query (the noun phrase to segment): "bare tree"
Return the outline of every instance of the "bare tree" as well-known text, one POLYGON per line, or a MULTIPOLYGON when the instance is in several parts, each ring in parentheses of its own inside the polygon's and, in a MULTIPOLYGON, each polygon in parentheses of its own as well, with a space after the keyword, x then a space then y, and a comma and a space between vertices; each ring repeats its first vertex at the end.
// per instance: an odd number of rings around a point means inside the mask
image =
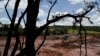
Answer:
POLYGON ((12 18, 10 26, 8 33, 7 41, 6 42, 6 46, 5 47, 3 56, 7 56, 8 55, 8 51, 10 44, 11 39, 13 30, 14 29, 14 25, 17 14, 19 4, 20 0, 17 0, 15 4, 15 6, 12 18))
MULTIPOLYGON (((73 17, 71 18, 75 19, 76 22, 80 22, 78 21, 82 22, 76 18, 81 18, 79 19, 84 18, 90 19, 87 17, 86 18, 86 14, 87 14, 96 6, 92 5, 90 7, 90 5, 86 7, 90 9, 86 9, 84 13, 80 14, 76 14, 72 15, 74 14, 69 14, 57 15, 53 16, 51 20, 49 19, 50 13, 52 9, 57 2, 57 0, 53 1, 51 0, 51 1, 49 0, 49 3, 53 4, 52 5, 49 10, 48 15, 46 19, 47 19, 46 23, 42 26, 38 28, 36 28, 36 24, 39 11, 40 1, 41 0, 27 0, 28 5, 27 6, 26 10, 24 11, 20 17, 16 26, 14 26, 15 20, 17 15, 19 4, 21 0, 16 0, 13 14, 12 19, 10 16, 6 8, 6 12, 11 22, 10 27, 8 33, 7 42, 6 40, 6 45, 5 47, 3 56, 7 56, 8 54, 8 50, 9 48, 12 35, 12 32, 15 31, 16 42, 13 50, 11 54, 11 56, 15 56, 16 51, 18 47, 19 42, 20 42, 19 38, 18 29, 19 26, 21 21, 25 14, 27 14, 27 19, 26 17, 27 21, 26 19, 25 30, 25 34, 26 38, 25 36, 26 39, 25 48, 22 49, 18 55, 19 56, 35 56, 37 53, 39 49, 40 49, 44 42, 46 38, 46 36, 48 29, 49 24, 53 23, 62 19, 65 17, 73 17), (43 41, 40 46, 36 49, 35 46, 35 41, 39 35, 44 31, 42 30, 45 30, 46 29, 45 35, 43 41)), ((8 1, 5 7, 5 9, 7 5, 9 1, 9 0, 8 1)))

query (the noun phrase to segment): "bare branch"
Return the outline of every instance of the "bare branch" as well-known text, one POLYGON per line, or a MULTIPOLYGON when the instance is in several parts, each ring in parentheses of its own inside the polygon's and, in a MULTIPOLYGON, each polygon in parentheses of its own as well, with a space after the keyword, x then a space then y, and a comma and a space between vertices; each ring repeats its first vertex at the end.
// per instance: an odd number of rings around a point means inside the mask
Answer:
POLYGON ((5 6, 5 10, 7 14, 7 15, 11 22, 11 18, 8 12, 7 7, 7 6, 9 2, 9 0, 8 0, 5 6))
MULTIPOLYGON (((27 7, 20 17, 17 24, 18 24, 18 26, 19 26, 22 19, 26 13, 27 11, 27 7)), ((17 27, 17 28, 18 28, 18 27, 17 27)))
POLYGON ((14 9, 12 18, 10 26, 8 33, 8 35, 5 47, 4 51, 3 56, 7 56, 8 54, 8 52, 10 44, 12 33, 14 29, 14 25, 17 14, 18 8, 20 1, 21 0, 16 0, 15 6, 14 9))
POLYGON ((50 24, 59 20, 65 17, 70 17, 75 18, 76 16, 69 14, 64 14, 66 15, 58 16, 54 16, 54 18, 53 19, 48 21, 48 24, 50 24))
MULTIPOLYGON (((48 26, 46 26, 47 28, 46 29, 44 38, 40 46, 38 48, 37 47, 36 54, 38 51, 44 43, 45 41, 48 29, 48 26)), ((53 4, 50 8, 48 12, 47 19, 47 24, 49 20, 50 13, 55 4, 56 4, 57 0, 55 0, 53 4)))
POLYGON ((18 29, 21 21, 25 14, 27 10, 27 7, 24 12, 20 17, 17 24, 14 29, 15 31, 16 38, 16 42, 12 52, 11 55, 15 55, 15 54, 16 51, 19 43, 21 46, 21 43, 19 39, 18 29))
MULTIPOLYGON (((25 26, 26 25, 25 18, 23 16, 23 20, 25 26)), ((24 13, 22 12, 21 12, 22 14, 24 13)))
POLYGON ((88 9, 90 10, 84 11, 86 12, 80 15, 83 16, 84 16, 90 12, 94 7, 95 6, 92 6, 88 9))
POLYGON ((85 15, 89 13, 93 8, 94 7, 90 8, 90 10, 88 10, 82 14, 76 15, 67 14, 59 16, 54 16, 53 19, 49 20, 47 20, 49 21, 38 29, 38 30, 42 31, 43 27, 45 29, 48 25, 59 20, 60 20, 65 17, 72 17, 72 18, 76 20, 74 21, 80 21, 76 19, 79 17, 85 17, 85 15))
POLYGON ((83 18, 87 18, 90 23, 93 24, 93 23, 90 19, 89 17, 85 17, 83 18))
POLYGON ((50 8, 48 12, 47 21, 48 22, 50 14, 51 11, 54 6, 57 2, 57 0, 55 0, 55 1, 51 7, 50 8))
POLYGON ((36 54, 40 48, 41 48, 44 43, 45 42, 48 30, 49 27, 47 25, 47 29, 46 27, 44 38, 42 42, 38 48, 37 47, 36 54))

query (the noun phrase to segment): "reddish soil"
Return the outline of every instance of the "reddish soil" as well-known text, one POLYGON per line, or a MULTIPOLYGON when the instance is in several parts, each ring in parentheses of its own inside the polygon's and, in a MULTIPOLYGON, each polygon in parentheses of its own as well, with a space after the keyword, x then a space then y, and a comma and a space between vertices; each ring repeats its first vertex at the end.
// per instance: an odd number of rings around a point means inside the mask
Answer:
MULTIPOLYGON (((75 43, 73 43, 75 42, 71 40, 71 41, 66 40, 65 43, 62 44, 62 39, 60 38, 55 39, 51 38, 47 38, 44 44, 41 48, 37 54, 37 56, 79 56, 80 54, 79 44, 75 43)), ((94 43, 96 42, 90 43, 89 42, 87 48, 87 52, 88 54, 86 55, 91 56, 100 56, 100 42, 98 41, 99 42, 94 43)), ((2 56, 2 55, 6 41, 6 39, 4 38, 0 38, 0 55, 2 56)), ((43 39, 42 38, 38 38, 35 43, 36 44, 36 48, 40 45, 43 39)), ((11 44, 9 50, 9 55, 14 45, 15 41, 14 37, 11 42, 11 44)), ((84 45, 82 45, 82 56, 86 56, 83 54, 85 54, 84 49, 84 45)), ((18 50, 17 53, 19 52, 18 50)), ((94 39, 93 40, 94 42, 94 39)))

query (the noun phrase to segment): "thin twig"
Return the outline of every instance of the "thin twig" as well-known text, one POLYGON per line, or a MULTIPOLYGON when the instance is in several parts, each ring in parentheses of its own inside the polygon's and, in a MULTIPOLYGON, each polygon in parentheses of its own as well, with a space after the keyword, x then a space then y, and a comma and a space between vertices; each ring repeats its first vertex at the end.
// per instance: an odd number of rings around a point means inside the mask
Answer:
MULTIPOLYGON (((23 19, 24 25, 26 25, 26 22, 24 16, 23 19)), ((23 12, 20 13, 23 14, 23 12)))
MULTIPOLYGON (((80 56, 82 55, 82 44, 84 43, 82 42, 82 33, 81 33, 81 26, 83 26, 81 25, 81 20, 79 21, 80 27, 79 27, 79 35, 80 35, 80 56)), ((81 18, 80 18, 81 19, 81 18)))
MULTIPOLYGON (((44 43, 45 41, 48 29, 48 25, 45 32, 45 35, 41 44, 37 49, 36 52, 37 54, 38 51, 44 43)), ((50 13, 55 4, 56 4, 57 0, 55 0, 55 1, 51 7, 50 8, 48 12, 47 18, 47 22, 48 24, 49 20, 50 13)))
POLYGON ((47 21, 48 22, 50 14, 51 11, 54 6, 57 2, 57 0, 55 0, 55 1, 51 7, 50 8, 48 12, 47 21))
POLYGON ((87 56, 87 41, 86 36, 87 38, 86 34, 87 36, 86 29, 85 30, 83 26, 81 26, 81 27, 84 32, 84 36, 85 34, 84 38, 85 46, 85 56, 87 56))
POLYGON ((5 6, 5 10, 7 14, 7 15, 11 22, 11 18, 9 13, 7 9, 7 8, 9 1, 10 0, 8 0, 5 6))
POLYGON ((16 42, 13 50, 11 54, 12 55, 14 55, 17 49, 19 43, 21 47, 21 44, 19 38, 18 29, 21 21, 25 14, 26 14, 27 8, 26 8, 24 12, 19 18, 18 22, 14 29, 15 31, 16 38, 16 42))
POLYGON ((44 43, 46 39, 47 34, 49 27, 47 27, 45 31, 45 34, 43 40, 41 44, 36 51, 37 54, 38 51, 44 43))

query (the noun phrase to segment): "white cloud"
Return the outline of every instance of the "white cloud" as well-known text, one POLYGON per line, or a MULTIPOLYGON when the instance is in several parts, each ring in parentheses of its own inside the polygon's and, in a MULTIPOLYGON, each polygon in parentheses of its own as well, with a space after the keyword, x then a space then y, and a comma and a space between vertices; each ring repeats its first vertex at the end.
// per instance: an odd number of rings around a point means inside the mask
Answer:
MULTIPOLYGON (((96 14, 93 15, 88 17, 92 18, 90 20, 94 23, 92 24, 87 20, 89 19, 83 18, 82 25, 85 26, 100 26, 100 16, 96 14)), ((67 17, 63 19, 65 20, 61 20, 57 22, 54 23, 57 25, 66 25, 64 26, 71 25, 72 27, 74 19, 69 17, 67 18, 67 17)), ((47 21, 43 20, 36 25, 41 26, 44 24, 45 24, 45 22, 47 21)), ((51 13, 54 15, 59 13, 61 12, 54 12, 56 13, 51 13)), ((54 24, 49 24, 52 25, 54 24)), ((78 25, 79 25, 79 24, 78 23, 78 25)))
MULTIPOLYGON (((83 3, 84 0, 68 0, 70 3, 70 4, 74 4, 83 3)), ((96 0, 85 0, 85 1, 89 2, 94 1, 96 0)))
MULTIPOLYGON (((69 17, 67 18, 66 16, 65 18, 60 20, 60 21, 55 22, 56 25, 72 25, 73 19, 69 17)), ((52 19, 52 15, 56 15, 60 14, 60 15, 64 14, 68 14, 68 12, 53 12, 55 13, 51 13, 50 18, 51 19, 52 19)), ((49 24, 52 25, 54 24, 49 24)))
POLYGON ((36 25, 39 27, 45 24, 46 22, 46 20, 44 19, 40 20, 42 21, 37 21, 36 25))
MULTIPOLYGON (((4 24, 9 24, 10 22, 10 20, 9 19, 4 17, 5 18, 0 18, 0 22, 2 22, 4 24)), ((16 17, 15 23, 17 23, 19 18, 20 17, 16 17)))
MULTIPOLYGON (((19 9, 25 9, 27 5, 27 0, 21 0, 19 5, 19 9)), ((17 0, 11 0, 9 3, 8 8, 13 9, 15 5, 15 1, 17 0)))
POLYGON ((49 25, 51 26, 55 24, 56 25, 61 25, 68 26, 72 26, 73 24, 73 19, 69 17, 70 18, 63 18, 66 20, 61 20, 51 24, 49 25))
POLYGON ((68 14, 68 12, 55 12, 51 13, 51 15, 63 14, 68 14))
POLYGON ((93 15, 88 17, 92 18, 90 19, 93 23, 92 25, 88 20, 84 18, 84 20, 82 22, 83 25, 86 26, 100 26, 100 16, 96 14, 93 15))
POLYGON ((21 0, 19 8, 23 9, 27 7, 27 0, 21 0))
MULTIPOLYGON (((0 22, 3 24, 10 24, 10 20, 7 18, 0 18, 0 22)), ((19 23, 18 22, 19 17, 16 17, 15 23, 19 23)), ((22 27, 26 27, 25 26, 23 22, 22 20, 21 23, 20 23, 22 27)))
MULTIPOLYGON (((87 20, 89 19, 84 18, 82 22, 83 25, 86 26, 100 26, 100 14, 92 14, 92 15, 88 17, 92 18, 90 20, 94 23, 92 24, 87 20)), ((59 21, 54 24, 58 25, 72 25, 73 21, 73 19, 69 17, 70 18, 63 18, 66 20, 59 21), (63 22, 63 23, 62 24, 62 22, 63 22)), ((78 10, 77 9, 77 13, 79 13, 84 10, 81 8, 78 10)), ((52 15, 60 14, 60 12, 54 12, 56 13, 52 13, 52 15)), ((67 12, 66 11, 66 13, 67 13, 67 12)), ((61 12, 61 14, 62 14, 62 13, 61 12)))
POLYGON ((99 8, 94 8, 94 10, 93 8, 91 12, 93 12, 97 14, 100 14, 99 10, 98 12, 99 8))
POLYGON ((45 16, 46 13, 45 12, 43 9, 39 9, 39 13, 38 16, 40 17, 45 16))
POLYGON ((97 14, 95 14, 91 16, 91 20, 93 21, 93 25, 100 26, 100 16, 97 14))
POLYGON ((53 19, 52 16, 59 15, 59 16, 63 14, 68 14, 68 12, 54 12, 50 14, 49 19, 53 19))
POLYGON ((55 12, 55 15, 59 14, 63 15, 61 14, 68 14, 68 12, 55 12))
POLYGON ((80 14, 84 12, 84 9, 81 8, 77 10, 76 13, 80 13, 80 14))
POLYGON ((97 0, 95 0, 84 0, 88 2, 95 1, 97 0))
MULTIPOLYGON (((67 14, 67 12, 53 12, 55 13, 51 13, 49 18, 52 19, 52 15, 63 14, 67 14)), ((37 22, 37 25, 38 27, 41 26, 46 23, 46 20, 44 19, 40 20, 42 21, 37 22)), ((60 25, 64 23, 60 22, 57 22, 57 24, 61 24, 60 25)), ((39 10, 42 11, 42 9, 39 10)), ((42 14, 41 12, 40 14, 42 14)), ((51 23, 50 25, 52 25, 51 23)), ((70 21, 70 20, 69 19, 69 21, 70 21)))
POLYGON ((82 3, 84 1, 82 0, 68 0, 71 4, 75 4, 82 3))
POLYGON ((0 18, 0 22, 2 22, 4 24, 9 24, 10 23, 9 19, 5 18, 0 18))
POLYGON ((64 20, 62 20, 56 23, 58 25, 63 25, 67 26, 68 25, 72 25, 73 23, 73 18, 67 17, 69 18, 64 18, 64 20))
POLYGON ((3 9, 7 2, 7 0, 3 0, 5 1, 0 1, 0 8, 2 8, 3 9))

